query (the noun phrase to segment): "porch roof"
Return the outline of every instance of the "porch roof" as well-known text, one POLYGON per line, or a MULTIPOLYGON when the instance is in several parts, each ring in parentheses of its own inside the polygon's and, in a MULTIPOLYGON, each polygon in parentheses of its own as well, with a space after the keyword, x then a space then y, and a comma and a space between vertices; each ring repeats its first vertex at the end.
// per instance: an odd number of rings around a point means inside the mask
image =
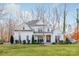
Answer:
POLYGON ((32 35, 52 35, 52 33, 50 32, 43 32, 45 33, 41 32, 36 32, 32 35))

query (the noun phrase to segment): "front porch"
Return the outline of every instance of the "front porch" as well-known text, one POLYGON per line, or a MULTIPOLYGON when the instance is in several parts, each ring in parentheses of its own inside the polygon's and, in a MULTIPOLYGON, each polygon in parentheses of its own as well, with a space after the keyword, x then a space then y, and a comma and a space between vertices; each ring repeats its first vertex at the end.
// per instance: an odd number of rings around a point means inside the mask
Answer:
POLYGON ((52 35, 50 34, 34 34, 34 40, 38 43, 51 43, 52 35))

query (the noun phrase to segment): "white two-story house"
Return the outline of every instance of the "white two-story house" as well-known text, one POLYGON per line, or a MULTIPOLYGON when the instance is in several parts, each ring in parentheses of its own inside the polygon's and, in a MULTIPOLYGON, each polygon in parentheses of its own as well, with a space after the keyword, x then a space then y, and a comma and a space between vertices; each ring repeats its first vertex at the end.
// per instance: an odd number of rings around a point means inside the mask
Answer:
POLYGON ((52 32, 53 26, 52 28, 52 23, 45 19, 46 20, 32 20, 26 23, 23 23, 19 25, 15 28, 14 34, 13 37, 14 35, 14 40, 19 40, 23 42, 23 40, 27 40, 26 41, 27 44, 29 39, 31 44, 33 39, 32 38, 34 38, 34 40, 38 43, 57 43, 57 38, 59 40, 63 39, 62 40, 64 39, 62 32, 59 28, 59 25, 58 28, 57 28, 53 31, 52 32))
POLYGON ((46 20, 32 20, 27 23, 23 23, 19 25, 19 26, 15 28, 14 33, 13 37, 14 35, 14 40, 22 40, 20 41, 26 40, 26 43, 29 39, 31 44, 32 42, 32 38, 33 36, 35 41, 36 39, 36 42, 41 43, 53 43, 52 35, 51 30, 52 32, 52 24, 50 24, 50 22, 46 20))

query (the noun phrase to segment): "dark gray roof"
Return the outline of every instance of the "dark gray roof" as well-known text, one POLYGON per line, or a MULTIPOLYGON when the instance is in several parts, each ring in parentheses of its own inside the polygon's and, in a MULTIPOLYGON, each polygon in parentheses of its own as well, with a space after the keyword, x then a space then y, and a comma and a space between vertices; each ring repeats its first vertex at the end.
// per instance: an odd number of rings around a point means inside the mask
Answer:
POLYGON ((40 24, 38 25, 37 22, 41 21, 39 20, 32 20, 26 23, 30 26, 40 26, 46 25, 45 26, 49 23, 48 22, 47 20, 42 20, 42 23, 44 21, 44 24, 40 24), (47 23, 45 23, 46 21, 47 23))
POLYGON ((29 25, 34 25, 40 20, 32 20, 26 23, 29 25))

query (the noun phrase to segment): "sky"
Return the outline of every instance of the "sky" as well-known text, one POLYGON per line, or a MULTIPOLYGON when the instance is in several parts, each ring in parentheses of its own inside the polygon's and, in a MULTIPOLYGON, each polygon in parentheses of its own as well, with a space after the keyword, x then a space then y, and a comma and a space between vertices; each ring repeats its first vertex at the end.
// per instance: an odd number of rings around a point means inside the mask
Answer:
MULTIPOLYGON (((62 3, 53 3, 55 4, 51 3, 20 3, 16 5, 19 5, 22 10, 30 10, 34 9, 34 8, 39 6, 40 5, 45 7, 46 8, 50 8, 48 7, 52 8, 56 7, 60 9, 61 11, 61 13, 64 9, 64 4, 62 3)), ((79 4, 75 3, 68 3, 66 4, 67 12, 67 18, 66 19, 68 24, 74 24, 75 23, 76 15, 76 9, 79 8, 79 4)))
MULTIPOLYGON (((64 9, 64 5, 66 4, 63 3, 16 3, 18 4, 14 4, 16 5, 15 8, 18 8, 25 11, 29 11, 35 9, 37 7, 42 6, 46 8, 48 11, 49 6, 51 8, 49 9, 54 9, 55 7, 59 8, 61 13, 59 14, 62 14, 64 9)), ((79 4, 75 3, 67 3, 66 5, 67 13, 66 21, 68 21, 65 23, 73 25, 77 22, 75 21, 76 19, 76 9, 79 8, 79 4)), ((12 6, 11 8, 13 8, 12 6)), ((62 19, 63 21, 63 18, 62 19)))

